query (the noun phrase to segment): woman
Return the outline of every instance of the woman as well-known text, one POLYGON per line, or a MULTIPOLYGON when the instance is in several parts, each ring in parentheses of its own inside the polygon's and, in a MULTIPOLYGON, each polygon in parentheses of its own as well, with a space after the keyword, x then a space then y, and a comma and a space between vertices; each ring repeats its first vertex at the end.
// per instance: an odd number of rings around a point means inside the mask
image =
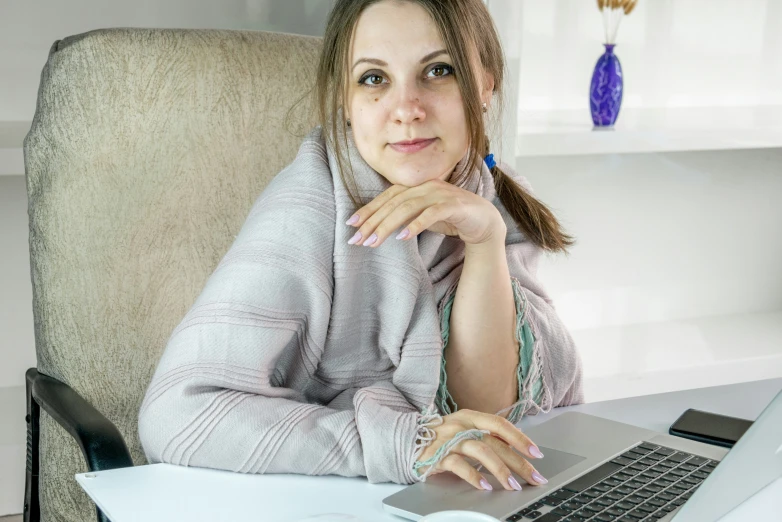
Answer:
POLYGON ((513 473, 532 485, 546 483, 529 461, 542 457, 536 445, 513 425, 523 415, 583 401, 581 365, 575 346, 535 273, 541 250, 562 251, 574 243, 547 208, 533 197, 529 183, 505 166, 493 166, 483 121, 501 101, 504 60, 493 23, 481 0, 338 0, 329 16, 317 77, 320 124, 306 137, 294 161, 278 174, 259 196, 235 242, 210 277, 201 295, 171 336, 148 389, 139 414, 139 434, 148 460, 253 473, 366 476, 371 483, 425 481, 429 475, 449 470, 480 489, 492 488, 470 461, 486 467, 508 491, 522 489, 513 473))

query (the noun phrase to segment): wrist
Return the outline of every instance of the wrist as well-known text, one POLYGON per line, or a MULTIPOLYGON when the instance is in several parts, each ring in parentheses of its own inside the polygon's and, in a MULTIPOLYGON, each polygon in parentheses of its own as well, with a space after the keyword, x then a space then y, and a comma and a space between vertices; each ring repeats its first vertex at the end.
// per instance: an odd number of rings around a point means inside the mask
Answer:
POLYGON ((505 252, 505 243, 507 231, 505 223, 500 219, 498 225, 494 227, 490 235, 484 241, 477 243, 465 243, 465 255, 479 254, 480 255, 489 255, 498 253, 502 253, 503 257, 505 252))

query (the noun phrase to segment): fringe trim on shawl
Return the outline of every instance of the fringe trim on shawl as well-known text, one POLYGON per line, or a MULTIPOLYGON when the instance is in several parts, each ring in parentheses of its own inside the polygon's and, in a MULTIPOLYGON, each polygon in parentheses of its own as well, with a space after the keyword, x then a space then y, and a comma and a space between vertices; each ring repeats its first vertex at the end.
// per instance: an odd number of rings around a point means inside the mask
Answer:
MULTIPOLYGON (((499 411, 496 415, 501 415, 512 409, 507 419, 515 425, 524 415, 550 412, 552 403, 550 391, 545 381, 538 339, 532 326, 532 315, 528 314, 529 303, 522 285, 516 277, 511 276, 516 312, 515 338, 519 345, 519 364, 517 368, 517 376, 519 400, 510 406, 499 411)), ((444 353, 441 358, 440 383, 435 399, 435 403, 443 415, 451 414, 459 409, 447 387, 447 374, 444 353)), ((444 350, 448 343, 450 331, 450 317, 454 295, 458 286, 458 282, 449 288, 439 306, 439 313, 441 320, 441 328, 444 350)))
MULTIPOLYGON (((528 316, 529 302, 522 285, 517 278, 511 276, 511 280, 516 308, 516 320, 515 337, 519 344, 519 364, 517 368, 517 377, 519 384, 519 401, 497 413, 501 415, 505 412, 512 410, 506 419, 515 424, 526 414, 548 413, 552 407, 552 400, 542 367, 538 337, 534 334, 532 314, 528 316), (528 343, 532 343, 531 350, 528 349, 528 343)), ((440 371, 440 385, 433 404, 422 411, 418 423, 418 434, 410 468, 418 481, 425 482, 436 466, 443 459, 463 440, 480 440, 491 432, 484 430, 468 430, 460 432, 438 449, 434 456, 425 462, 418 462, 420 455, 436 438, 436 433, 431 428, 442 424, 443 420, 437 409, 444 415, 454 413, 458 408, 447 388, 447 374, 445 368, 445 358, 443 352, 440 371), (430 467, 420 475, 419 470, 426 466, 430 467)), ((438 308, 444 349, 447 345, 450 332, 450 313, 452 308, 454 295, 458 286, 458 281, 448 289, 438 308)), ((477 468, 480 472, 483 466, 479 464, 477 468)))
POLYGON ((515 424, 525 415, 529 414, 548 413, 552 407, 551 392, 546 383, 540 351, 540 342, 538 336, 534 334, 532 314, 528 314, 529 304, 525 291, 517 278, 511 276, 516 306, 516 326, 515 337, 519 344, 519 356, 520 360, 517 370, 517 377, 519 385, 519 401, 497 413, 499 415, 512 410, 506 419, 515 424), (525 349, 528 342, 532 342, 531 355, 525 360, 525 349), (524 335, 528 330, 529 336, 524 335), (529 367, 524 369, 525 363, 529 367))
POLYGON ((473 429, 460 432, 438 449, 433 457, 423 462, 417 462, 421 454, 438 436, 430 427, 441 425, 443 421, 442 416, 437 413, 436 405, 432 404, 421 412, 421 416, 418 421, 418 433, 410 467, 413 471, 413 475, 416 480, 423 482, 436 470, 436 465, 449 455, 456 446, 464 440, 482 440, 484 435, 490 434, 490 431, 473 429), (427 465, 428 469, 422 473, 418 471, 427 465))

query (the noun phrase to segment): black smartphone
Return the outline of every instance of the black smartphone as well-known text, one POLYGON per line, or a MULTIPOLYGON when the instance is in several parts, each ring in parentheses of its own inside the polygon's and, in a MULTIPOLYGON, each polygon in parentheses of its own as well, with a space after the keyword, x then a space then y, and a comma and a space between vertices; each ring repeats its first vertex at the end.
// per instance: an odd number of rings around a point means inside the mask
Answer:
POLYGON ((693 409, 688 409, 672 424, 669 430, 670 434, 714 445, 731 448, 754 422, 743 419, 716 414, 693 409))

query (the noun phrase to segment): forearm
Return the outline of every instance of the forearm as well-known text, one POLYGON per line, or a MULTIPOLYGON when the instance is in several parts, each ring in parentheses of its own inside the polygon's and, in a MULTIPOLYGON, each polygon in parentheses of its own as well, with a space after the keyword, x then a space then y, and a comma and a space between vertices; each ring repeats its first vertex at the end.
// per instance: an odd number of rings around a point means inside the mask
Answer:
POLYGON ((460 409, 470 409, 493 414, 517 401, 518 397, 517 367, 519 363, 518 343, 515 338, 516 313, 513 292, 505 253, 504 234, 501 240, 477 245, 466 244, 464 265, 455 296, 450 319, 450 337, 445 353, 449 392, 460 409))

